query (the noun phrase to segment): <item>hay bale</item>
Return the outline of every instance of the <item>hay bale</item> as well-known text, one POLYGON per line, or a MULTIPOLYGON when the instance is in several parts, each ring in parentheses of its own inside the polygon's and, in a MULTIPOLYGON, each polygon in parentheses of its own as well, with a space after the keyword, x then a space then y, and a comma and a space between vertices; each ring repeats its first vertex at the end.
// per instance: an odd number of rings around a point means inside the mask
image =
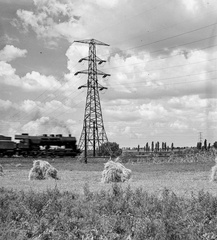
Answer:
POLYGON ((79 155, 77 157, 77 161, 82 163, 85 162, 85 156, 84 151, 79 155))
POLYGON ((49 178, 50 177, 55 179, 59 179, 57 175, 58 172, 57 171, 54 167, 50 166, 52 167, 48 168, 48 170, 46 172, 45 178, 49 178))
POLYGON ((217 168, 217 156, 215 159, 215 163, 216 163, 211 169, 210 182, 212 182, 217 180, 216 178, 217 168))
POLYGON ((124 182, 130 179, 132 171, 131 170, 124 167, 121 163, 112 161, 107 161, 109 162, 105 163, 104 169, 102 173, 102 181, 103 183, 116 182, 124 182))
POLYGON ((39 160, 35 160, 34 162, 33 160, 33 166, 30 170, 29 175, 29 180, 41 180, 49 178, 60 179, 57 176, 57 172, 58 172, 51 164, 46 161, 39 160))
POLYGON ((4 173, 3 167, 0 163, 0 175, 1 177, 4 173))
POLYGON ((211 168, 210 182, 212 182, 216 180, 216 177, 217 165, 216 165, 211 168))

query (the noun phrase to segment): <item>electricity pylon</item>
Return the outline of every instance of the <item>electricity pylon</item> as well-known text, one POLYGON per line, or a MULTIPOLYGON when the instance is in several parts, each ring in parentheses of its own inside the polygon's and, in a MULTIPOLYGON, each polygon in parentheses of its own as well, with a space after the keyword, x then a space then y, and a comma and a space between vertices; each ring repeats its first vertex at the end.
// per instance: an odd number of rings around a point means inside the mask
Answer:
POLYGON ((99 65, 107 61, 102 60, 96 56, 96 45, 110 46, 109 45, 94 39, 89 39, 87 40, 73 41, 80 43, 89 44, 89 56, 81 59, 78 61, 81 62, 84 60, 88 61, 88 70, 79 71, 75 73, 75 75, 80 74, 88 74, 87 84, 83 85, 78 88, 79 89, 86 87, 87 89, 87 93, 85 111, 83 125, 83 127, 78 145, 81 150, 85 150, 86 153, 88 149, 93 151, 93 156, 96 156, 96 149, 100 150, 100 145, 108 141, 104 126, 100 102, 99 91, 107 88, 99 84, 97 76, 100 75, 104 78, 111 75, 98 70, 97 69, 97 61, 99 65))

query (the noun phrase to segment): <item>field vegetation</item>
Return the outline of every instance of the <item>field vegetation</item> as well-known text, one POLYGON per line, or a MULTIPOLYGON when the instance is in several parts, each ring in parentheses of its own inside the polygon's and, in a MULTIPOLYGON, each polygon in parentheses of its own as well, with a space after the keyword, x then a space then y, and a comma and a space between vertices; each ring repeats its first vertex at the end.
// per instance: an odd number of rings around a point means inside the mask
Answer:
POLYGON ((66 240, 71 239, 128 239, 152 240, 156 239, 167 240, 181 239, 186 240, 195 239, 217 239, 217 197, 213 197, 211 194, 200 191, 197 195, 193 195, 189 198, 180 197, 176 195, 168 189, 164 189, 160 196, 148 193, 140 188, 132 190, 129 186, 124 190, 117 184, 113 184, 110 191, 101 190, 98 192, 90 192, 88 185, 84 186, 82 195, 71 192, 61 192, 56 188, 39 193, 8 190, 4 188, 0 188, 0 238, 7 240, 20 239, 18 240, 34 239, 53 240, 62 239, 66 240))
POLYGON ((210 169, 215 163, 215 154, 211 153, 207 156, 203 153, 195 155, 188 161, 161 161, 129 161, 123 164, 132 171, 132 180, 125 183, 111 184, 102 184, 101 175, 105 163, 109 159, 89 159, 87 164, 81 163, 73 159, 47 159, 58 171, 60 180, 54 180, 28 181, 28 174, 34 159, 20 158, 2 158, 1 163, 4 169, 4 175, 0 177, 0 239, 21 240, 31 239, 38 240, 98 239, 151 240, 195 240, 212 240, 217 239, 217 199, 216 182, 209 183, 210 169))

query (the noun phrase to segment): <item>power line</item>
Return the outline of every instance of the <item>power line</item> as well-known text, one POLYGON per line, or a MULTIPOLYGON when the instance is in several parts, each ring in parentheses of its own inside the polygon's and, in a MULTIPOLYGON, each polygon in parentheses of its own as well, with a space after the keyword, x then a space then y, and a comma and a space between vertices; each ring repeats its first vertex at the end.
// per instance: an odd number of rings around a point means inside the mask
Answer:
MULTIPOLYGON (((155 60, 150 60, 142 62, 135 63, 131 64, 127 64, 120 66, 105 68, 103 68, 103 70, 107 70, 120 68, 128 66, 144 64, 145 63, 149 63, 149 62, 161 60, 162 59, 157 59, 155 60)), ((190 42, 184 44, 173 46, 166 49, 171 49, 176 48, 187 45, 194 43, 200 42, 206 40, 208 40, 217 36, 217 35, 214 35, 214 36, 202 39, 196 41, 190 42)), ((154 51, 149 52, 149 54, 155 53, 157 52, 161 52, 165 50, 159 49, 154 51)), ((180 55, 181 55, 181 52, 180 52, 176 54, 168 57, 168 58, 173 57, 180 55)), ((194 52, 201 51, 201 49, 197 49, 191 52, 190 53, 194 52)), ((209 48, 213 47, 217 46, 217 45, 213 45, 213 46, 206 47, 209 48)), ((191 64, 190 62, 189 64, 191 64)))
POLYGON ((117 27, 116 26, 123 22, 126 22, 127 19, 130 19, 136 17, 145 13, 148 12, 158 9, 158 7, 163 5, 165 4, 164 0, 163 2, 157 5, 152 8, 141 12, 133 16, 125 18, 122 20, 118 21, 118 24, 117 22, 114 24, 107 26, 100 30, 96 32, 92 33, 92 35, 94 35, 102 32, 108 29, 109 28, 113 27, 113 26, 117 27))
MULTIPOLYGON (((189 22, 189 18, 186 20, 184 20, 179 22, 175 24, 169 25, 171 26, 166 26, 162 28, 158 28, 154 30, 150 30, 144 34, 142 34, 142 35, 126 39, 128 40, 128 41, 133 39, 140 38, 155 32, 159 32, 164 30, 165 31, 167 29, 173 28, 180 25, 185 22, 189 22)), ((210 14, 212 12, 216 12, 217 9, 215 9, 217 8, 213 9, 210 11, 205 12, 204 16, 206 14, 210 14)), ((196 19, 199 18, 195 16, 197 15, 192 15, 191 19, 196 19)), ((122 43, 126 41, 125 40, 123 41, 116 42, 116 44, 118 43, 122 43)), ((201 19, 201 16, 200 17, 201 19)))
POLYGON ((126 51, 135 49, 151 45, 157 43, 168 40, 176 38, 191 33, 202 30, 203 29, 209 28, 213 26, 217 25, 217 22, 211 24, 198 28, 188 31, 184 32, 171 36, 169 36, 169 37, 154 41, 147 43, 146 43, 132 47, 124 49, 118 50, 120 51, 115 51, 114 53, 110 52, 109 54, 104 54, 100 56, 111 56, 111 55, 123 52, 127 52, 126 51))

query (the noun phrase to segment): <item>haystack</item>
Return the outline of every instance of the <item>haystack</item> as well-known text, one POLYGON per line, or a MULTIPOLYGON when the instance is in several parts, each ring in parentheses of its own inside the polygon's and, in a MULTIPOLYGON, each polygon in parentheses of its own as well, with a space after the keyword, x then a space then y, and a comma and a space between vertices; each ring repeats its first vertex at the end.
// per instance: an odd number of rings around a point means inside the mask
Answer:
POLYGON ((35 160, 34 162, 33 160, 33 166, 30 171, 29 174, 29 180, 41 180, 49 178, 60 179, 57 176, 57 171, 51 164, 46 161, 39 160, 35 160))
POLYGON ((102 181, 103 183, 116 182, 124 182, 130 179, 132 171, 131 170, 124 167, 121 163, 112 161, 107 161, 109 162, 105 163, 104 169, 102 173, 102 181))
POLYGON ((3 168, 3 167, 0 163, 0 176, 3 175, 3 171, 4 173, 3 168))
POLYGON ((211 169, 210 183, 211 182, 216 181, 217 179, 216 180, 217 166, 217 156, 215 159, 215 163, 216 163, 211 169))

